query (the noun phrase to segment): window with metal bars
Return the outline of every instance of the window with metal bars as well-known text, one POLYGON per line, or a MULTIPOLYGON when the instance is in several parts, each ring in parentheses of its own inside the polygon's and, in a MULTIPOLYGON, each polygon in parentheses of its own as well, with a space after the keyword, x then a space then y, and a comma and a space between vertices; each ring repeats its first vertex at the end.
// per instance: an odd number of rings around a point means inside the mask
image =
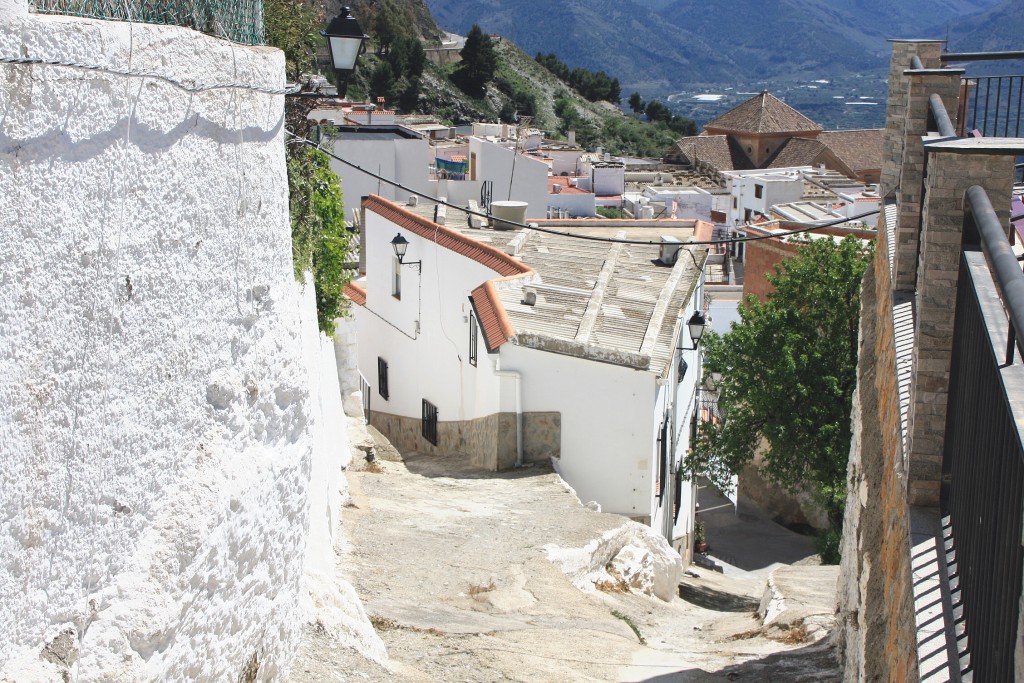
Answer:
POLYGON ((422 436, 432 444, 438 446, 438 410, 436 406, 425 399, 422 399, 422 436))
POLYGON ((378 394, 387 401, 389 398, 388 375, 388 363, 382 358, 378 357, 378 394))
POLYGON ((673 504, 673 523, 677 523, 682 501, 683 472, 681 468, 676 470, 675 479, 675 486, 673 504))
POLYGON ((658 440, 659 442, 659 465, 658 476, 656 484, 656 494, 660 504, 663 498, 668 481, 668 462, 669 448, 668 444, 669 440, 669 424, 667 421, 662 423, 658 440))
POLYGON ((470 310, 469 317, 469 363, 474 366, 477 366, 478 358, 478 323, 474 312, 470 310))

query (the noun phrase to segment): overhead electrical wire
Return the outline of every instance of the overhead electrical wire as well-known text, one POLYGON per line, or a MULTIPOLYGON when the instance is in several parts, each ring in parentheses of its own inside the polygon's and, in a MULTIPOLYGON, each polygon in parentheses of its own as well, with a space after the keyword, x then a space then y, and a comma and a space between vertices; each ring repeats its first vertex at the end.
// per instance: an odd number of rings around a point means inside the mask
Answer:
MULTIPOLYGON (((377 173, 372 172, 325 149, 317 143, 286 130, 286 134, 291 137, 293 142, 307 145, 352 168, 389 185, 436 203, 472 215, 484 218, 491 218, 489 214, 463 207, 414 189, 377 173)), ((680 246, 711 246, 750 242, 789 236, 841 225, 880 213, 881 209, 876 209, 846 218, 794 229, 775 231, 764 235, 737 237, 715 240, 701 240, 682 242, 680 246)), ((561 231, 506 219, 502 219, 503 223, 548 234, 591 241, 638 245, 662 246, 665 242, 649 240, 641 240, 590 235, 561 231)), ((735 225, 735 229, 754 228, 764 230, 764 226, 756 224, 735 225)))
POLYGON ((0 64, 29 65, 37 65, 61 67, 106 73, 128 77, 160 80, 188 92, 201 92, 222 89, 239 89, 273 95, 283 95, 295 92, 295 88, 270 88, 235 82, 205 83, 184 83, 166 75, 154 72, 137 71, 93 64, 87 64, 66 60, 25 57, 16 57, 0 56, 0 64))

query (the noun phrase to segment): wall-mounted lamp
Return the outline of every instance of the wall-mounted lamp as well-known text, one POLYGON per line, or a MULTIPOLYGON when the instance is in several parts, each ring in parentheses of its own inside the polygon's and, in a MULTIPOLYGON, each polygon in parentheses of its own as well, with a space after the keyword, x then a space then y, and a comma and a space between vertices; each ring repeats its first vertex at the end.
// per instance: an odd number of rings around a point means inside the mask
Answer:
POLYGON ((407 239, 398 232, 395 237, 390 242, 400 265, 406 265, 415 266, 420 269, 423 261, 414 261, 406 262, 404 259, 409 243, 407 239))
POLYGON ((693 350, 697 349, 706 327, 706 321, 703 315, 700 311, 695 311, 688 321, 687 324, 690 336, 693 342, 693 350))

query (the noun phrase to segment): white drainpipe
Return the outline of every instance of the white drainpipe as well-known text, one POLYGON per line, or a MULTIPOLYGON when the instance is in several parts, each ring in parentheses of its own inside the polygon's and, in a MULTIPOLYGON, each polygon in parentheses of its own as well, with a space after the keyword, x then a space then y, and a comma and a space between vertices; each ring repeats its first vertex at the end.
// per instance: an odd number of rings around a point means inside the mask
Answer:
POLYGON ((500 353, 496 359, 495 370, 495 375, 501 377, 508 377, 515 380, 515 400, 517 451, 515 467, 520 468, 524 466, 523 438, 523 422, 522 405, 521 376, 519 371, 511 370, 501 370, 500 353))

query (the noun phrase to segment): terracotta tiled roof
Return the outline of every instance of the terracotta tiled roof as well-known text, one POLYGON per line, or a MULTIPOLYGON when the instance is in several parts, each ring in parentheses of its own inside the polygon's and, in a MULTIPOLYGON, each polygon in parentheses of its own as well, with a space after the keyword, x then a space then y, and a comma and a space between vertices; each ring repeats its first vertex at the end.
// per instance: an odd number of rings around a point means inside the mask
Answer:
POLYGON ((455 230, 436 224, 376 195, 370 195, 363 203, 363 207, 418 235, 486 266, 503 276, 517 275, 532 272, 529 268, 510 256, 492 246, 484 244, 455 230))
POLYGON ((828 154, 828 147, 820 141, 801 138, 790 138, 784 142, 768 160, 764 168, 786 168, 800 166, 815 166, 822 160, 822 156, 828 154))
POLYGON ((728 136, 724 135, 699 135, 680 139, 671 147, 666 155, 668 159, 684 159, 692 164, 703 162, 720 171, 733 170, 749 170, 754 168, 753 164, 737 143, 728 136))
POLYGON ((366 291, 358 284, 351 282, 345 285, 344 292, 352 302, 358 305, 365 305, 366 301, 366 291))
POLYGON ((867 170, 881 169, 883 156, 884 129, 858 129, 850 130, 825 131, 817 138, 830 148, 837 157, 841 159, 855 172, 867 170))
POLYGON ((734 133, 772 134, 817 131, 823 130, 820 126, 766 90, 704 125, 706 130, 723 131, 734 133))
POLYGON ((555 194, 554 186, 561 186, 562 189, 557 193, 562 194, 591 194, 584 190, 571 184, 568 177, 558 176, 549 176, 548 181, 548 194, 555 194))
MULTIPOLYGON (((472 292, 471 296, 489 352, 493 352, 510 339, 515 333, 497 292, 496 282, 535 274, 533 269, 492 246, 480 242, 455 230, 439 225, 376 195, 370 195, 363 203, 364 209, 374 212, 395 224, 488 267, 505 277, 487 281, 472 292)), ((365 304, 365 290, 362 295, 365 304)))
POLYGON ((477 314, 480 326, 484 336, 488 351, 493 352, 514 336, 515 332, 500 298, 494 281, 487 281, 472 292, 471 299, 477 314))

